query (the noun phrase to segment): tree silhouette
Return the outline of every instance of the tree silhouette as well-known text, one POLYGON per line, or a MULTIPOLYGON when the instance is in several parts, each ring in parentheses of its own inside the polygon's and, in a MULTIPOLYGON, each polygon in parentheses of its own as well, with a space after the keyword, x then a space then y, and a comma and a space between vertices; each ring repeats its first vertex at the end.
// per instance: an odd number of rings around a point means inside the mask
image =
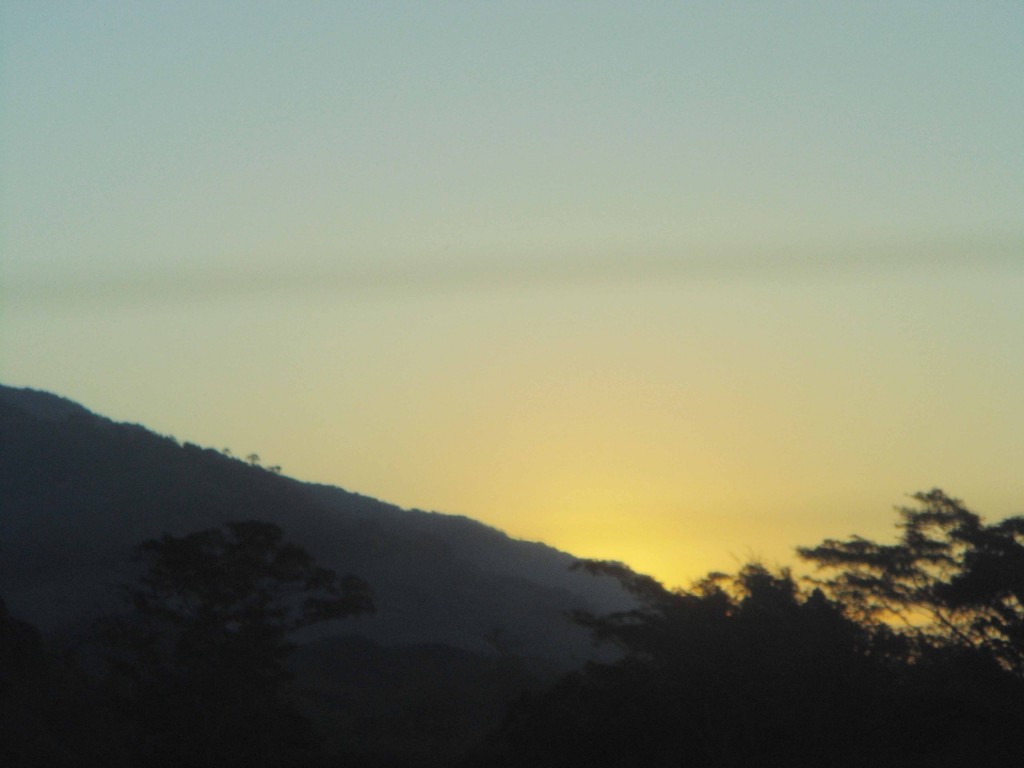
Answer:
POLYGON ((312 745, 312 732, 288 699, 286 659, 293 647, 288 635, 298 628, 374 609, 368 586, 353 575, 339 579, 334 572, 317 566, 307 552, 284 541, 281 529, 271 523, 248 521, 178 537, 167 535, 140 545, 139 552, 149 566, 138 587, 126 589, 134 611, 127 617, 107 623, 111 652, 111 684, 137 727, 138 749, 146 759, 168 760, 180 765, 260 764, 312 745))
POLYGON ((639 600, 638 608, 605 616, 576 611, 573 618, 593 630, 596 639, 616 645, 624 655, 615 663, 589 665, 581 672, 567 677, 547 695, 524 701, 512 711, 492 750, 480 764, 576 766, 611 765, 652 766, 740 766, 758 764, 768 757, 786 765, 850 765, 842 755, 860 737, 858 727, 863 727, 869 664, 863 650, 863 633, 820 591, 805 593, 786 570, 775 574, 760 564, 749 564, 736 575, 711 574, 686 590, 674 591, 617 563, 587 562, 579 566, 595 573, 615 576, 639 600), (839 698, 856 717, 837 717, 839 698))
POLYGON ((886 631, 897 621, 902 635, 912 641, 920 651, 924 647, 951 644, 983 651, 1017 674, 1024 675, 1024 517, 1014 517, 989 526, 959 500, 937 489, 912 495, 919 507, 898 507, 900 536, 896 544, 882 544, 856 536, 844 541, 827 540, 815 547, 797 549, 800 556, 835 575, 821 582, 824 589, 847 606, 860 620, 886 631))
POLYGON ((672 590, 617 563, 585 562, 578 567, 616 577, 639 601, 635 609, 603 616, 578 611, 573 618, 591 629, 596 639, 616 645, 623 655, 614 663, 592 664, 564 678, 547 693, 520 701, 479 758, 479 766, 592 766, 596 765, 737 767, 767 763, 791 766, 920 766, 1001 765, 1016 762, 1024 751, 1024 676, 1018 674, 1021 579, 1020 519, 989 525, 939 490, 915 496, 924 509, 902 511, 903 539, 890 547, 858 538, 800 552, 840 572, 831 581, 800 583, 786 570, 772 571, 754 562, 732 576, 712 573, 686 590, 672 590), (900 632, 887 621, 907 620, 900 632))
POLYGON ((120 764, 119 731, 111 714, 96 695, 90 680, 70 655, 50 649, 37 629, 9 615, 4 601, 0 598, 0 766, 51 766, 55 768, 74 768, 93 765, 116 766, 120 764))

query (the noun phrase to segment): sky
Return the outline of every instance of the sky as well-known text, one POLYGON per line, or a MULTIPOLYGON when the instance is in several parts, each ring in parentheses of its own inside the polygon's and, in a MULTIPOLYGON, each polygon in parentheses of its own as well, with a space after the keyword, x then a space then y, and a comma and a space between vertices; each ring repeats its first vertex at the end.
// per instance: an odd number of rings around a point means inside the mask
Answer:
POLYGON ((351 2, 65 2, 6 0, 0 9, 0 383, 55 391, 109 417, 242 455, 254 452, 296 478, 329 483, 404 506, 461 514, 581 556, 618 559, 674 585, 760 557, 770 565, 792 563, 794 547, 852 534, 887 538, 906 494, 939 486, 993 520, 1024 511, 1024 5, 1018 2, 351 2))

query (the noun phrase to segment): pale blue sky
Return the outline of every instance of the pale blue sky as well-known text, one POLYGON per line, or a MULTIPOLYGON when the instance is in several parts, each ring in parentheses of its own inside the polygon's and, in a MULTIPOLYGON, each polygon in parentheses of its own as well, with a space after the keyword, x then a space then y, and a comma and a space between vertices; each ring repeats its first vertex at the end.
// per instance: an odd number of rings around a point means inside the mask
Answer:
POLYGON ((299 477, 333 482, 399 503, 459 512, 585 554, 623 557, 677 581, 755 550, 773 558, 824 535, 882 531, 900 494, 938 483, 992 514, 1024 512, 1024 136, 1024 5, 1015 2, 493 3, 9 2, 0 10, 0 288, 0 381, 58 391, 103 412, 207 444, 257 451, 299 477))

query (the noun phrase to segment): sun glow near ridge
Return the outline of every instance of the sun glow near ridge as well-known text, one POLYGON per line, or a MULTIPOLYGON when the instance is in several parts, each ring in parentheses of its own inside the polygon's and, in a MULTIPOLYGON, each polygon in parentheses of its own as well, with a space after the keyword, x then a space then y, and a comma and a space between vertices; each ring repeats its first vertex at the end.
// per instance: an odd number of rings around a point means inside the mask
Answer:
POLYGON ((300 479, 329 483, 405 506, 462 514, 581 555, 625 560, 676 585, 753 556, 785 561, 797 545, 854 533, 884 538, 903 494, 939 485, 992 517, 1020 512, 1024 458, 1024 262, 1022 5, 937 2, 874 5, 809 3, 467 4, 6 3, 2 10, 0 376, 5 384, 48 389, 108 416, 240 455, 255 452, 300 479))
MULTIPOLYGON (((970 486, 964 460, 948 437, 987 428, 1004 451, 989 467, 1009 479, 1020 451, 1011 444, 993 403, 1011 402, 1010 381, 1020 380, 1021 366, 1011 360, 1013 340, 1001 334, 1012 318, 985 317, 984 302, 1019 289, 1019 277, 996 288, 983 274, 946 286, 942 279, 868 280, 859 285, 728 286, 640 290, 620 306, 602 291, 571 301, 530 299, 530 325, 547 331, 531 343, 530 353, 494 354, 430 404, 431 420, 445 425, 451 466, 464 466, 463 492, 439 491, 434 507, 461 512, 486 511, 486 518, 516 535, 557 543, 582 554, 656 564, 673 583, 685 583, 708 567, 725 568, 749 554, 776 560, 790 559, 793 546, 853 530, 858 514, 860 531, 887 531, 891 506, 911 487, 930 487, 944 479, 970 486), (991 350, 972 354, 980 367, 964 369, 944 351, 945 344, 965 333, 991 350), (988 369, 986 399, 972 403, 970 393, 983 369, 988 369), (941 310, 952 303, 979 311, 972 322, 941 310), (579 338, 581 327, 600 332, 579 338), (840 533, 829 521, 846 521, 840 533)), ((1011 405, 1007 417, 1019 420, 1011 405)))
POLYGON ((136 421, 202 444, 258 454, 298 478, 327 482, 399 504, 472 516, 522 538, 547 542, 581 556, 622 560, 680 586, 710 570, 729 570, 752 555, 777 563, 792 560, 792 547, 854 532, 884 538, 904 493, 941 484, 991 514, 1011 514, 1022 451, 1024 363, 1015 329, 1024 328, 1024 273, 997 268, 956 273, 882 272, 840 281, 815 276, 769 282, 736 279, 504 290, 336 301, 327 296, 266 300, 76 312, 75 318, 12 313, 4 328, 7 359, 20 359, 27 385, 49 380, 48 386, 116 419, 136 421), (84 370, 120 370, 116 381, 73 375, 84 370), (40 356, 39 333, 55 339, 40 356), (133 392, 147 407, 122 405, 133 392))

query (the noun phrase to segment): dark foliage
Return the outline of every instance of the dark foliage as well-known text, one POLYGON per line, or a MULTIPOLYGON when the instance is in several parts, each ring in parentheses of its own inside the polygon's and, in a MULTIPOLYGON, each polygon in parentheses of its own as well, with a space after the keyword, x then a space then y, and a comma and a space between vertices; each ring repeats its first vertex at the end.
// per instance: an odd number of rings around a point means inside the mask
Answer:
POLYGON ((440 645, 385 647, 355 636, 325 639, 296 649, 293 665, 297 683, 311 699, 316 725, 327 738, 326 751, 370 764, 447 768, 456 764, 502 721, 507 706, 526 690, 538 692, 558 679, 555 671, 519 658, 484 656, 440 645))
POLYGON ((618 661, 588 665, 543 691, 541 666, 517 657, 522 640, 547 626, 556 637, 555 608, 565 604, 563 561, 542 548, 516 543, 469 521, 402 511, 333 489, 302 486, 249 459, 250 464, 95 416, 65 400, 0 388, 0 586, 19 616, 35 608, 38 621, 67 618, 113 582, 135 578, 123 553, 163 529, 172 532, 139 548, 146 575, 129 590, 132 614, 104 623, 112 654, 109 677, 87 676, 62 649, 82 641, 82 625, 44 637, 0 607, 0 766, 273 765, 436 766, 454 764, 518 690, 530 689, 470 762, 480 766, 902 766, 1015 766, 1024 752, 1024 518, 990 524, 938 489, 914 496, 917 506, 900 510, 898 541, 832 540, 798 551, 824 575, 812 583, 753 564, 733 576, 713 574, 685 591, 673 591, 616 563, 584 563, 579 568, 617 579, 636 600, 618 613, 575 611, 574 621, 620 653, 618 661), (369 608, 369 593, 360 579, 337 579, 269 523, 222 524, 240 513, 278 523, 319 558, 370 574, 382 602, 388 596, 385 637, 416 640, 463 621, 481 640, 488 629, 509 655, 497 658, 430 645, 398 647, 327 637, 293 654, 291 633, 310 624, 369 608), (519 584, 543 571, 545 588, 521 592, 519 584))
POLYGON ((469 518, 406 510, 336 488, 303 483, 217 452, 157 435, 139 426, 113 423, 80 407, 61 410, 68 402, 41 392, 32 397, 0 385, 0 590, 14 613, 47 633, 83 630, 89 618, 119 610, 117 584, 134 581, 142 571, 130 558, 134 545, 167 532, 179 536, 244 518, 275 523, 322 564, 341 573, 350 569, 371 583, 381 610, 371 619, 357 619, 358 632, 384 645, 442 643, 486 655, 494 652, 486 638, 498 627, 507 646, 525 655, 553 658, 567 666, 590 650, 586 632, 563 618, 567 609, 584 605, 601 612, 623 605, 623 593, 612 579, 593 579, 567 570, 573 558, 543 545, 516 540, 469 518), (38 402, 50 405, 51 419, 38 418, 30 409, 38 402))
POLYGON ((1024 674, 1024 517, 1015 517, 987 526, 981 517, 967 509, 962 503, 937 489, 912 496, 919 506, 898 508, 900 537, 895 544, 880 544, 857 536, 845 541, 828 540, 815 547, 797 549, 801 557, 834 574, 820 585, 867 625, 888 631, 893 622, 902 636, 920 652, 929 647, 974 649, 1020 675, 1024 674))
POLYGON ((132 730, 133 750, 143 762, 158 760, 177 765, 270 765, 311 758, 315 747, 314 732, 289 698, 287 658, 293 648, 288 634, 301 627, 374 609, 366 583, 352 576, 340 579, 331 571, 318 567, 303 549, 283 541, 282 531, 273 524, 251 521, 177 537, 167 535, 138 547, 150 566, 139 587, 127 590, 134 610, 129 616, 105 621, 105 631, 111 650, 111 690, 132 730))
POLYGON ((119 721, 90 680, 70 657, 50 651, 35 628, 10 616, 4 603, 0 599, 0 764, 8 768, 59 768, 97 765, 114 766, 121 764, 121 754, 118 748, 119 721))
MULTIPOLYGON (((260 739, 310 744, 309 730, 296 711, 315 724, 331 764, 450 765, 500 720, 506 705, 525 689, 540 689, 589 649, 585 630, 564 619, 564 609, 577 605, 613 607, 625 603, 617 583, 566 571, 572 557, 538 544, 517 541, 470 519, 402 509, 335 488, 300 483, 273 471, 131 425, 115 423, 51 394, 0 387, 0 589, 15 615, 41 628, 45 661, 8 697, 1 729, 17 733, 29 765, 60 765, 59 753, 78 765, 150 765, 158 754, 170 755, 170 764, 194 758, 173 749, 171 734, 189 730, 183 744, 213 728, 233 740, 231 720, 208 718, 190 731, 188 711, 227 710, 230 698, 208 685, 200 708, 184 692, 190 685, 173 686, 156 672, 184 670, 169 654, 176 625, 154 615, 120 623, 119 662, 132 662, 131 639, 164 662, 131 670, 122 668, 101 689, 102 654, 93 635, 97 618, 125 611, 118 584, 136 583, 135 593, 148 589, 140 580, 154 553, 133 562, 134 546, 168 531, 177 540, 211 528, 230 539, 225 521, 252 518, 276 524, 319 563, 368 577, 381 610, 375 616, 302 630, 291 641, 301 646, 285 658, 283 681, 265 711, 286 714, 252 738, 251 753, 262 749, 260 739), (339 632, 366 634, 380 651, 366 654, 340 651, 329 643, 339 632), (309 666, 302 653, 316 637, 334 650, 309 666), (143 643, 146 627, 162 640, 143 643), (73 650, 86 675, 66 654, 73 650), (160 686, 168 686, 171 696, 160 699, 160 686), (174 716, 162 720, 162 707, 174 716)), ((288 624, 302 617, 302 590, 292 585, 288 624)), ((267 762, 272 749, 253 758, 253 765, 267 762)), ((305 748, 301 763, 317 757, 305 748)), ((0 738, 0 748, 16 743, 0 738)))
POLYGON ((755 764, 767 753, 790 766, 805 758, 840 766, 831 757, 836 747, 855 739, 854 723, 831 718, 840 702, 851 707, 869 696, 870 671, 860 650, 864 639, 858 627, 820 593, 801 595, 788 573, 773 574, 759 565, 748 566, 733 580, 714 575, 688 592, 670 592, 645 577, 636 577, 614 564, 590 563, 591 570, 619 572, 644 603, 639 610, 602 617, 577 615, 600 639, 616 643, 626 654, 619 663, 590 666, 543 697, 522 704, 510 717, 497 749, 498 764, 566 766, 604 764, 631 766, 693 765, 724 766, 755 764))
POLYGON ((1019 522, 1016 518, 991 527, 937 490, 916 497, 925 509, 901 511, 903 539, 890 547, 861 539, 827 543, 800 553, 839 571, 834 579, 804 588, 786 571, 774 573, 759 565, 747 565, 734 578, 714 573, 686 591, 673 591, 616 563, 590 562, 581 566, 593 572, 613 575, 641 601, 638 609, 604 616, 578 612, 575 619, 590 628, 597 640, 616 644, 624 655, 617 663, 593 665, 565 678, 548 693, 522 700, 481 755, 478 765, 519 766, 745 766, 769 763, 791 766, 994 766, 1014 763, 1024 752, 1024 680, 1020 674, 1019 600, 1019 522))

